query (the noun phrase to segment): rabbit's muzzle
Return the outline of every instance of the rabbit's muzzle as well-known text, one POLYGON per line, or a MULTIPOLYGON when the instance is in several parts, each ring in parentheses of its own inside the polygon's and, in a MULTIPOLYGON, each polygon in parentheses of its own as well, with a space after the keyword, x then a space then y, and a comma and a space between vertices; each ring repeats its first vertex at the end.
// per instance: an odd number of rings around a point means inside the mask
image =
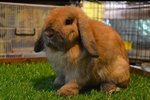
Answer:
POLYGON ((60 51, 64 51, 64 50, 68 49, 67 43, 65 39, 63 38, 65 37, 63 37, 58 34, 52 33, 54 32, 49 32, 45 31, 44 33, 43 31, 43 39, 46 46, 53 49, 60 51))

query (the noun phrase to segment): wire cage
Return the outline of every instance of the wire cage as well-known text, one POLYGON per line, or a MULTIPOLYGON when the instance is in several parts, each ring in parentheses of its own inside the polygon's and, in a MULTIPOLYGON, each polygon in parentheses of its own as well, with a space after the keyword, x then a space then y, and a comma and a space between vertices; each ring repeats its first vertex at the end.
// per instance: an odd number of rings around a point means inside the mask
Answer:
MULTIPOLYGON (((91 18, 102 22, 114 27, 121 36, 124 41, 124 43, 129 55, 130 61, 135 61, 132 63, 146 62, 150 62, 150 27, 149 29, 150 23, 150 1, 143 1, 138 2, 134 1, 104 1, 96 0, 93 2, 89 0, 83 0, 78 0, 78 2, 73 2, 77 0, 69 0, 73 3, 79 3, 79 1, 80 1, 80 6, 87 15, 91 18)), ((20 57, 18 58, 31 57, 45 57, 44 53, 35 53, 33 50, 35 40, 38 38, 43 23, 50 10, 59 6, 45 5, 26 4, 8 3, 0 2, 0 55, 0 59, 5 58, 20 57)), ((74 4, 74 6, 76 5, 78 4, 74 4)))
POLYGON ((45 56, 44 53, 40 53, 40 54, 34 52, 33 49, 35 41, 38 37, 42 27, 43 21, 48 14, 50 10, 56 7, 56 6, 35 5, 31 4, 27 4, 11 3, 0 2, 0 59, 9 58, 17 58, 36 57, 43 57, 45 56))

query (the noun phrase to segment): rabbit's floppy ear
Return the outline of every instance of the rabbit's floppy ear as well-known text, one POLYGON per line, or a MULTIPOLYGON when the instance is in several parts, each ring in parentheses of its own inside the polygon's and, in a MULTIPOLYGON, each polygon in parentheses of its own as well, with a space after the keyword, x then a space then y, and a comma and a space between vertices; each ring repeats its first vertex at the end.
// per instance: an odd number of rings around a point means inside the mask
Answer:
POLYGON ((35 52, 39 52, 43 50, 44 48, 44 42, 42 36, 42 34, 37 41, 35 43, 34 50, 35 52))
POLYGON ((96 57, 98 57, 99 56, 97 47, 95 39, 93 35, 92 28, 90 25, 89 19, 88 18, 83 12, 79 12, 78 19, 78 24, 77 22, 78 26, 79 32, 81 39, 81 41, 83 45, 91 56, 96 57))

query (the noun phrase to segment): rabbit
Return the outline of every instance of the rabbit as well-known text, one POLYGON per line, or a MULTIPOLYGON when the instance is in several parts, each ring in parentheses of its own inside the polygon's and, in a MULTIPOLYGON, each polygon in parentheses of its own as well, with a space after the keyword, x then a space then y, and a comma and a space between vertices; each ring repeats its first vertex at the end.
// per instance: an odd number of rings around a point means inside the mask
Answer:
POLYGON ((42 29, 41 34, 37 41, 35 43, 34 52, 40 52, 43 50, 46 54, 48 61, 52 66, 56 72, 56 78, 53 83, 62 87, 57 91, 57 95, 62 96, 60 95, 69 96, 74 96, 78 95, 81 90, 85 88, 91 87, 95 87, 100 90, 106 92, 116 91, 121 88, 125 88, 128 87, 130 80, 130 69, 129 60, 123 41, 118 33, 110 26, 98 21, 90 19, 83 11, 81 8, 72 6, 64 6, 53 9, 46 19, 42 29))

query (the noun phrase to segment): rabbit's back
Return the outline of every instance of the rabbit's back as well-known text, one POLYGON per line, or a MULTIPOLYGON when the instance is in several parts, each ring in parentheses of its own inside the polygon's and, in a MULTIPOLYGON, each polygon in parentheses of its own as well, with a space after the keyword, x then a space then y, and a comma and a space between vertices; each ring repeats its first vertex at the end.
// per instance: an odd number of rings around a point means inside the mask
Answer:
POLYGON ((111 27, 104 24, 100 22, 94 21, 92 19, 91 23, 92 28, 93 26, 93 33, 96 41, 99 54, 99 57, 94 61, 93 70, 93 74, 95 77, 96 75, 95 80, 99 82, 102 81, 111 81, 117 84, 121 84, 126 87, 129 82, 129 60, 122 40, 118 33, 111 27))

